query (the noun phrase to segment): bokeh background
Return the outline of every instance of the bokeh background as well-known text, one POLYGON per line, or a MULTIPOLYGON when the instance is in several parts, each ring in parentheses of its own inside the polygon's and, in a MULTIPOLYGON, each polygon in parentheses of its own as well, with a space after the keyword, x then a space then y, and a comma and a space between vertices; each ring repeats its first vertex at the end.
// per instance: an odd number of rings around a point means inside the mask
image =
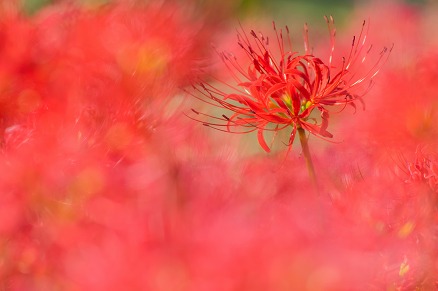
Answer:
MULTIPOLYGON (((199 0, 127 1, 84 0, 66 1, 22 0, 18 10, 14 0, 0 2, 0 291, 104 291, 135 290, 168 291, 263 291, 436 290, 438 286, 438 82, 438 32, 436 19, 438 8, 435 1, 234 1, 199 0), (335 142, 328 142, 313 135, 308 139, 317 174, 317 184, 310 179, 300 144, 296 142, 287 156, 288 132, 279 134, 277 145, 270 154, 261 149, 255 134, 238 135, 216 131, 201 124, 214 118, 193 121, 197 111, 217 116, 230 113, 194 98, 193 85, 202 82, 221 87, 237 86, 213 49, 235 51, 244 67, 249 61, 236 45, 236 28, 241 22, 244 30, 272 31, 272 19, 280 26, 289 25, 295 48, 302 54, 302 23, 308 23, 311 42, 318 57, 326 61, 330 47, 324 15, 333 15, 337 26, 336 50, 338 63, 350 51, 353 36, 359 34, 364 19, 371 24, 366 43, 375 44, 364 67, 385 47, 394 47, 387 61, 378 62, 379 71, 372 89, 364 98, 366 110, 342 107, 331 115, 329 130, 335 135, 335 142)), ((358 63, 357 71, 360 76, 365 69, 358 63)))

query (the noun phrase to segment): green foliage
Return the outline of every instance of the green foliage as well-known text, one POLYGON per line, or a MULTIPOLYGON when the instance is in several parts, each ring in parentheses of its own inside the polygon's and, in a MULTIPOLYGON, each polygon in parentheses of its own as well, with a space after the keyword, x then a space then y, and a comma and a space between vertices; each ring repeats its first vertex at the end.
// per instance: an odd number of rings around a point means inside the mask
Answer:
POLYGON ((50 0, 22 0, 22 2, 23 10, 28 14, 34 14, 45 6, 50 4, 53 2, 50 0))

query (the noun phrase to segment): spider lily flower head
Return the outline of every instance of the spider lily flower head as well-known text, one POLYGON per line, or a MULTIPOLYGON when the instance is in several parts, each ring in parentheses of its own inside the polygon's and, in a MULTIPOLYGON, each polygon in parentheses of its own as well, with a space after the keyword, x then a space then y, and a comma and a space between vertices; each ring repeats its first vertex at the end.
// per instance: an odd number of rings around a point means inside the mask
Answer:
POLYGON ((233 92, 228 93, 213 85, 203 82, 193 87, 201 93, 201 97, 196 97, 210 104, 228 109, 233 112, 231 116, 216 117, 194 111, 198 115, 203 115, 213 118, 215 122, 204 122, 204 125, 228 132, 241 133, 257 131, 259 144, 267 152, 271 151, 265 139, 264 132, 269 130, 274 131, 274 139, 276 133, 283 129, 292 127, 289 142, 289 147, 293 143, 297 130, 302 129, 316 136, 326 139, 333 138, 332 134, 327 130, 329 121, 329 108, 340 105, 342 111, 348 104, 356 108, 356 102, 363 102, 361 98, 371 86, 373 80, 391 50, 387 48, 383 49, 377 59, 364 72, 360 73, 358 67, 363 65, 367 60, 372 46, 368 46, 366 42, 368 27, 364 21, 359 37, 354 37, 348 57, 344 58, 341 65, 337 67, 332 63, 335 46, 335 39, 336 31, 332 17, 325 17, 330 35, 330 55, 327 63, 312 54, 308 36, 308 26, 304 25, 304 55, 293 50, 288 27, 279 30, 273 22, 273 28, 276 35, 275 46, 278 46, 278 53, 274 53, 271 40, 262 34, 258 34, 252 30, 248 35, 243 29, 238 34, 238 43, 250 60, 250 65, 245 69, 233 54, 226 52, 218 53, 236 82, 235 86, 224 82, 226 87, 231 88, 233 92), (315 112, 319 112, 319 117, 315 116, 315 112))
POLYGON ((407 182, 423 182, 429 185, 430 188, 433 192, 438 193, 438 156, 434 153, 426 153, 421 149, 417 149, 416 154, 415 160, 412 162, 407 162, 407 168, 409 176, 407 182))

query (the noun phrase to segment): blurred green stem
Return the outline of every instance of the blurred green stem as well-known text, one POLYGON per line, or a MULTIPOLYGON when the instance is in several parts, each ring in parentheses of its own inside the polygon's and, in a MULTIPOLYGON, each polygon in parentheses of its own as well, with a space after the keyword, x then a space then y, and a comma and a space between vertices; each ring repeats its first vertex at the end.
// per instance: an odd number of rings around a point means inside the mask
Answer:
POLYGON ((308 144, 308 140, 306 136, 305 131, 304 129, 300 127, 296 130, 298 131, 301 145, 303 154, 305 159, 308 172, 313 184, 314 184, 317 191, 319 193, 319 189, 315 171, 310 153, 308 144))

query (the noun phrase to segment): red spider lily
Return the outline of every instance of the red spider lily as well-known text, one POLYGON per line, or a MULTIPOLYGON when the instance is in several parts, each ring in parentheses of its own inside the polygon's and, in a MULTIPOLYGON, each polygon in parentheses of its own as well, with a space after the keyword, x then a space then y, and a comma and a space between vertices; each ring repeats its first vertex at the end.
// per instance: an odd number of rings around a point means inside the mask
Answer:
MULTIPOLYGON (((222 52, 220 56, 237 83, 237 87, 232 85, 225 84, 235 91, 231 93, 227 93, 210 84, 201 82, 195 89, 201 93, 203 97, 196 97, 210 104, 235 112, 229 117, 224 114, 221 118, 203 114, 218 121, 213 123, 204 123, 204 125, 221 130, 223 126, 226 132, 243 133, 257 131, 259 144, 266 152, 270 151, 263 134, 265 130, 272 130, 276 133, 280 130, 292 126, 289 142, 289 147, 293 143, 297 130, 302 129, 324 139, 334 137, 328 130, 329 112, 328 107, 349 105, 356 107, 355 103, 365 94, 372 84, 372 80, 379 71, 384 56, 388 54, 390 50, 384 48, 376 62, 364 73, 360 77, 356 77, 354 66, 364 63, 371 47, 366 48, 366 39, 368 27, 363 23, 362 29, 358 38, 354 37, 348 57, 343 59, 342 66, 338 69, 332 64, 336 32, 333 19, 325 17, 330 32, 331 48, 328 65, 309 51, 308 29, 306 24, 304 28, 304 41, 305 53, 301 55, 292 50, 288 27, 286 26, 288 49, 286 47, 282 29, 278 31, 274 23, 273 27, 276 35, 280 58, 276 58, 270 47, 269 39, 261 34, 257 34, 252 30, 248 36, 244 31, 238 34, 238 44, 245 52, 251 62, 246 71, 239 63, 236 57, 230 53, 222 52), (312 114, 315 109, 321 113, 319 122, 312 114), (269 124, 274 124, 274 129, 269 129, 269 124), (247 128, 244 132, 239 128, 247 128)), ((196 114, 202 114, 193 109, 196 114)))
POLYGON ((408 180, 410 182, 418 182, 425 181, 434 192, 438 193, 438 160, 436 155, 432 154, 427 154, 420 150, 417 150, 416 157, 414 162, 408 162, 407 165, 408 173, 410 176, 408 180))

